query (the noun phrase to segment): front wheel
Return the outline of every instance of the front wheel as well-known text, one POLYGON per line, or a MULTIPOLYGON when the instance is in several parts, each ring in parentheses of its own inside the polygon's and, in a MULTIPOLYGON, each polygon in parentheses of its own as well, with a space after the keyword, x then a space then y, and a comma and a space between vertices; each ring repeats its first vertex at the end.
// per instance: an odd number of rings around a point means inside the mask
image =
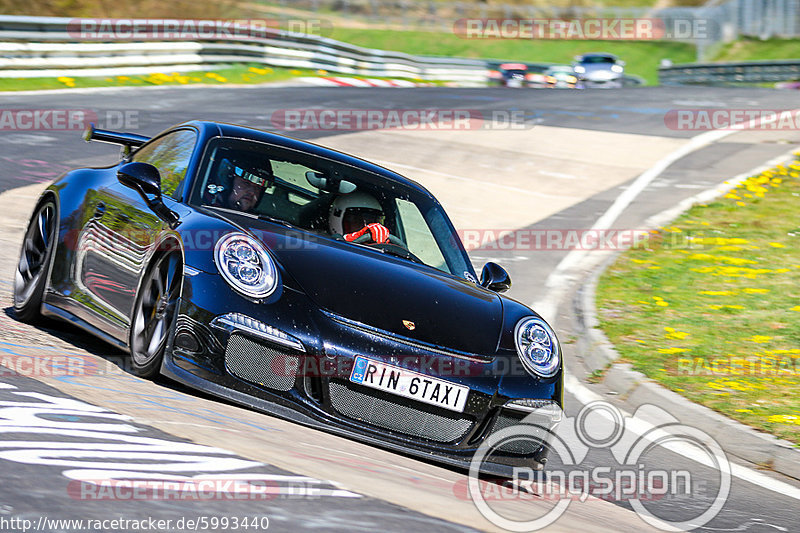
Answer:
POLYGON ((133 373, 140 377, 151 378, 158 373, 165 353, 169 332, 176 314, 182 275, 182 262, 180 254, 173 252, 159 256, 152 264, 143 279, 136 301, 131 327, 130 348, 133 373))
POLYGON ((19 260, 15 273, 13 302, 16 315, 20 320, 31 323, 35 322, 41 318, 41 306, 47 279, 47 272, 55 242, 55 237, 57 222, 55 203, 51 200, 47 200, 39 205, 29 223, 23 242, 19 260))

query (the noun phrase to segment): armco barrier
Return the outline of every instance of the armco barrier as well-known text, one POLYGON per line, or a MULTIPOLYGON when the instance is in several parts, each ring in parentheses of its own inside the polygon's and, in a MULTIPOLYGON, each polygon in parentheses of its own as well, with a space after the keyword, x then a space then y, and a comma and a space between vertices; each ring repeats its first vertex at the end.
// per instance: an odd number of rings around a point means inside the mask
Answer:
POLYGON ((721 85, 735 83, 760 83, 793 80, 800 80, 800 59, 788 60, 751 61, 723 63, 703 63, 676 65, 659 68, 659 80, 662 85, 688 85, 692 84, 705 85, 721 85))
POLYGON ((0 77, 33 77, 52 76, 56 71, 63 75, 80 75, 82 69, 104 69, 139 67, 199 67, 241 62, 256 63, 268 66, 325 70, 350 75, 398 77, 465 82, 486 82, 488 72, 485 61, 460 58, 427 57, 363 48, 327 38, 267 28, 254 30, 249 36, 217 40, 171 41, 140 41, 118 40, 111 42, 76 42, 76 36, 68 31, 69 18, 0 16, 0 77))

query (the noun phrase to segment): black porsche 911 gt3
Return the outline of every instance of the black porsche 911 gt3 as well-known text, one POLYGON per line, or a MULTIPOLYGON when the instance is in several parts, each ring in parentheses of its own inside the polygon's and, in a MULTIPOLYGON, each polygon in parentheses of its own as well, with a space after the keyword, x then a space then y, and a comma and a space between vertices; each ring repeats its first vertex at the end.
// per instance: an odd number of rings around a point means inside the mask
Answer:
MULTIPOLYGON (((86 139, 122 145, 122 160, 112 167, 73 169, 51 184, 38 201, 26 233, 14 282, 14 309, 21 320, 34 321, 42 315, 64 319, 131 353, 132 372, 146 378, 160 373, 188 385, 268 413, 388 448, 464 468, 488 435, 515 424, 537 408, 552 407, 556 423, 562 400, 563 377, 560 345, 551 327, 530 308, 499 294, 511 287, 508 275, 498 264, 486 263, 479 281, 456 231, 438 201, 420 185, 380 166, 306 142, 234 125, 196 121, 175 126, 152 138, 89 128, 86 139)), ((511 466, 541 467, 547 457, 544 442, 533 440, 500 445, 482 470, 505 475, 511 466)))

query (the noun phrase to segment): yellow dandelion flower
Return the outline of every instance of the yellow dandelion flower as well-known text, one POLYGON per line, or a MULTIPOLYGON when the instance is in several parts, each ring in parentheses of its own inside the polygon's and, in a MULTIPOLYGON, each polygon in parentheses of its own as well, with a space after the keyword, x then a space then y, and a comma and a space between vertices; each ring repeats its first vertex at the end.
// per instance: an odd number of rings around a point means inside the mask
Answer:
POLYGON ((753 335, 752 337, 744 339, 745 340, 750 341, 756 343, 764 343, 768 342, 773 338, 769 336, 757 335, 753 335))
POLYGON ((783 248, 786 246, 781 243, 777 242, 770 242, 769 245, 770 246, 774 248, 783 248))
POLYGON ((709 290, 704 291, 700 291, 697 293, 701 295, 716 296, 727 296, 734 295, 738 292, 730 290, 721 290, 717 291, 709 290))

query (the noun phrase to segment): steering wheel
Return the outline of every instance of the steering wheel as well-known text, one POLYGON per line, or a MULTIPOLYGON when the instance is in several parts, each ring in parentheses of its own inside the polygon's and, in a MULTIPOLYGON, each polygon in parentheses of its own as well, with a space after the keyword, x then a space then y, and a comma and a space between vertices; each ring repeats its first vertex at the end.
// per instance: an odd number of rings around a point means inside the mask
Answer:
POLYGON ((412 260, 421 264, 425 264, 422 260, 409 251, 406 245, 402 240, 395 236, 390 234, 387 243, 378 243, 373 240, 371 234, 368 232, 352 241, 348 241, 354 244, 365 244, 388 252, 406 259, 412 260))

